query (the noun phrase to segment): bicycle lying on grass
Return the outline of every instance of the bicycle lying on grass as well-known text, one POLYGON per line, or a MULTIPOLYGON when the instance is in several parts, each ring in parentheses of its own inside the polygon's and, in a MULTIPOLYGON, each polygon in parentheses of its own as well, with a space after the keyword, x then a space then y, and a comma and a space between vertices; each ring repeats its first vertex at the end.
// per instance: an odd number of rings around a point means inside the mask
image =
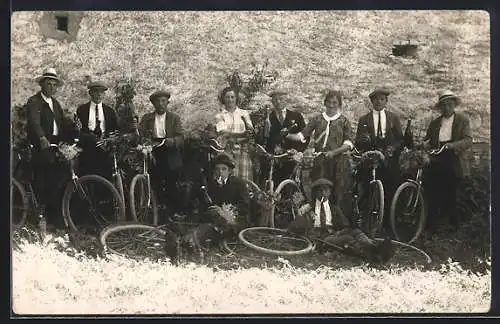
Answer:
MULTIPOLYGON (((357 253, 349 246, 338 246, 318 238, 309 238, 291 233, 283 229, 264 227, 250 227, 239 232, 237 241, 225 240, 220 241, 216 247, 228 255, 232 254, 244 258, 257 258, 249 250, 261 255, 278 256, 295 256, 306 255, 318 250, 326 248, 355 257, 363 259, 362 255, 357 253), (246 250, 240 247, 245 246, 246 250)), ((148 258, 152 260, 167 258, 166 247, 167 242, 165 238, 168 231, 174 231, 172 227, 176 226, 170 222, 165 225, 155 226, 134 223, 124 224, 113 224, 104 229, 100 235, 100 242, 106 252, 136 259, 143 259, 148 258)), ((417 264, 430 264, 433 260, 423 251, 407 243, 391 240, 395 248, 395 252, 389 263, 402 265, 417 264)), ((169 242, 176 249, 180 249, 182 242, 169 242)), ((380 243, 384 239, 375 239, 380 243)), ((196 248, 192 248, 196 252, 200 252, 196 248)))
POLYGON ((397 189, 392 200, 390 211, 390 223, 395 239, 410 243, 415 242, 423 232, 427 216, 426 206, 423 193, 422 177, 423 171, 431 162, 431 157, 441 154, 444 149, 444 145, 438 149, 434 149, 427 151, 422 150, 408 151, 404 151, 401 156, 401 160, 404 160, 400 167, 409 172, 415 172, 415 177, 406 179, 397 189))
MULTIPOLYGON (((358 253, 350 245, 338 246, 319 238, 309 238, 291 233, 285 230, 281 229, 265 227, 253 227, 242 230, 238 236, 240 241, 246 246, 254 250, 264 254, 280 256, 291 256, 304 255, 316 250, 325 248, 359 258, 364 259, 364 256, 358 253)), ((395 240, 390 240, 395 248, 394 254, 389 262, 392 264, 430 264, 432 260, 429 255, 422 250, 412 245, 395 240)), ((375 238, 375 242, 384 242, 383 238, 375 238)))

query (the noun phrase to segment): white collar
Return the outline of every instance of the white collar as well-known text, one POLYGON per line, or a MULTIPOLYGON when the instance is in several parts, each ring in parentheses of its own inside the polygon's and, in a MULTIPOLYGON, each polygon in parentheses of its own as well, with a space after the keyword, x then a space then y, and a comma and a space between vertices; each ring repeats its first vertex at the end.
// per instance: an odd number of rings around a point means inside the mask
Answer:
POLYGON ((52 98, 50 97, 45 96, 43 92, 40 92, 43 99, 47 102, 52 101, 52 98))
POLYGON ((323 118, 327 121, 333 121, 339 118, 341 114, 340 110, 339 112, 335 114, 335 115, 331 117, 326 114, 326 112, 323 112, 322 114, 323 118))
POLYGON ((102 107, 102 102, 98 103, 96 103, 92 101, 91 100, 91 105, 92 103, 91 108, 93 106, 102 107))
POLYGON ((385 108, 379 111, 373 110, 372 111, 375 116, 376 115, 377 115, 383 112, 385 115, 385 108))
POLYGON ((234 114, 238 112, 240 111, 238 110, 240 110, 238 106, 235 107, 237 108, 233 109, 235 110, 231 112, 229 111, 225 108, 223 108, 223 112, 229 114, 234 114))
POLYGON ((453 113, 450 117, 446 117, 442 115, 442 120, 449 121, 453 120, 453 119, 455 115, 455 113, 453 113))
POLYGON ((156 112, 155 111, 155 116, 161 118, 166 116, 166 110, 163 114, 159 114, 156 112))

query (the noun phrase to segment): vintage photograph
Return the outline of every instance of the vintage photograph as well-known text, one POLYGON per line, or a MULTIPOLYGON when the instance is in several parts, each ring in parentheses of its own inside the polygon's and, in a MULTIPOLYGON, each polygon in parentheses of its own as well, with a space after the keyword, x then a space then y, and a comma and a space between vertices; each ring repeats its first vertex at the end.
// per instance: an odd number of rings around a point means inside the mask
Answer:
POLYGON ((487 11, 472 10, 340 11, 15 11, 11 17, 11 213, 12 315, 179 315, 313 314, 414 313, 484 313, 491 307, 490 99, 490 17, 487 11))

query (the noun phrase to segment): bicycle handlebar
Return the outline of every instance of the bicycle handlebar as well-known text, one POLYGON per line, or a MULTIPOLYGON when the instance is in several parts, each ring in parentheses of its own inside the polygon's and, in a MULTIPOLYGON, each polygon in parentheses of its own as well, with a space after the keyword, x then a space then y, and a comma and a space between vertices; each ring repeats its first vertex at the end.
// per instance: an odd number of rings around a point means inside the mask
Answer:
POLYGON ((431 155, 438 155, 443 152, 446 145, 442 145, 439 149, 433 149, 429 150, 428 154, 429 153, 431 155))
POLYGON ((256 146, 260 152, 266 155, 266 156, 270 158, 275 159, 286 157, 288 156, 288 153, 286 152, 281 154, 275 155, 268 152, 267 151, 262 145, 258 144, 256 144, 256 146))

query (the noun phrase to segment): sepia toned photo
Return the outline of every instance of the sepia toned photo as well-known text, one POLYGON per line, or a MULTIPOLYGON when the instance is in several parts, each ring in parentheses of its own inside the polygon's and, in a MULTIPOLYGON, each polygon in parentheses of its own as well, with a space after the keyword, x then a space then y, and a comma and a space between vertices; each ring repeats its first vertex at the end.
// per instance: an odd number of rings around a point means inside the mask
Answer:
POLYGON ((177 315, 326 314, 485 313, 491 308, 490 99, 490 17, 487 11, 459 10, 365 11, 22 11, 11 14, 11 315, 177 315))

